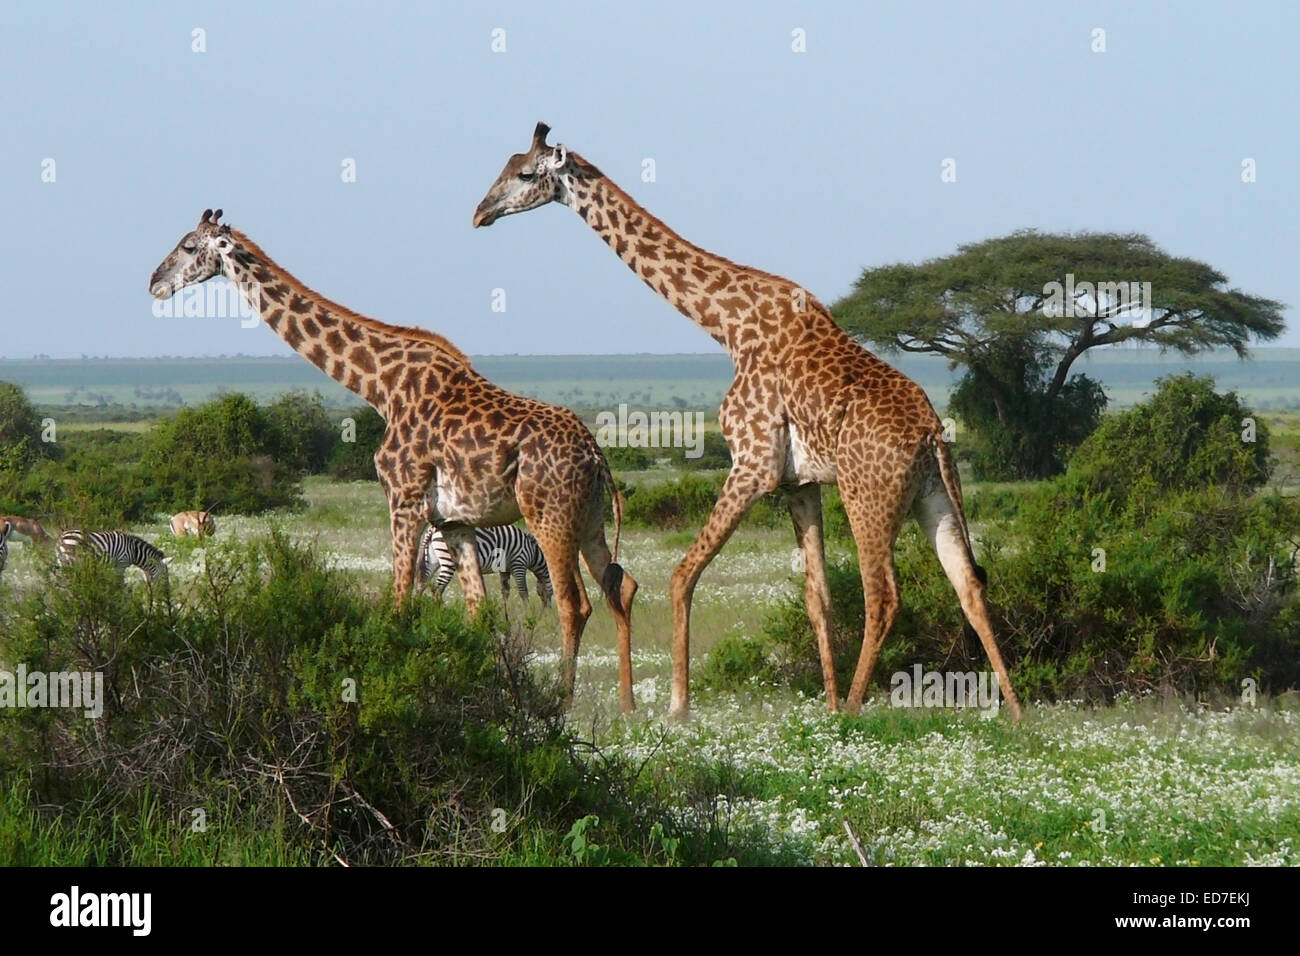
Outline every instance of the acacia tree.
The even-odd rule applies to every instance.
[[[1099,382],[1070,370],[1076,359],[1089,349],[1134,341],[1191,354],[1213,348],[1230,348],[1245,359],[1250,341],[1275,339],[1284,329],[1281,303],[1228,288],[1225,276],[1204,262],[1168,255],[1144,235],[1104,233],[1045,234],[1030,230],[961,246],[955,254],[919,264],[896,264],[865,270],[850,294],[832,306],[833,315],[848,332],[883,350],[938,354],[967,369],[951,397],[950,408],[967,426],[964,449],[979,476],[986,479],[1041,478],[1062,471],[1066,457],[1097,425],[1106,400]]]

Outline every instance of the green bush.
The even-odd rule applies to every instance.
[[[52,454],[51,443],[41,441],[41,420],[20,386],[7,382],[0,382],[0,470],[23,470],[38,459]]]
[[[342,480],[378,480],[373,459],[383,438],[386,426],[382,417],[368,405],[347,412],[347,417],[352,418],[355,429],[354,441],[339,441],[334,445],[327,462],[326,471],[332,477]]]
[[[325,410],[319,392],[309,395],[305,391],[298,390],[284,393],[264,409],[267,422],[266,450],[276,461],[300,475],[322,473],[340,438],[340,429]]]
[[[299,502],[301,493],[298,472],[293,463],[278,462],[273,456],[275,436],[267,413],[244,394],[230,394],[195,408],[183,410],[151,431],[138,474],[146,508],[166,512],[219,505],[222,511],[252,514]]]
[[[699,681],[705,687],[736,690],[755,682],[776,682],[781,674],[769,659],[769,643],[745,638],[735,635],[728,635],[717,641],[709,652],[701,671]]]
[[[765,851],[742,846],[696,804],[713,808],[737,792],[727,781],[703,782],[689,804],[656,775],[614,758],[586,759],[564,726],[557,679],[533,674],[522,632],[501,633],[498,619],[467,620],[461,607],[417,600],[402,608],[361,597],[348,573],[326,569],[314,553],[277,537],[208,549],[201,575],[172,583],[172,594],[121,584],[118,574],[95,561],[47,570],[46,584],[23,601],[0,607],[0,660],[42,671],[100,671],[105,679],[105,707],[99,721],[86,720],[79,709],[5,709],[0,727],[0,862],[113,865],[185,862],[408,863],[702,862]],[[609,849],[578,861],[564,837],[589,815],[585,843]],[[196,809],[207,814],[206,832],[191,827]]]
[[[630,524],[659,529],[677,530],[702,528],[710,515],[721,492],[726,477],[722,475],[709,476],[688,473],[675,480],[645,487],[623,487],[626,499],[625,518]],[[752,526],[774,527],[789,524],[789,512],[779,491],[763,497],[751,508],[744,521]]]
[[[618,472],[625,471],[636,471],[649,469],[655,464],[654,460],[646,449],[615,445],[602,448],[612,471]]]
[[[1149,501],[1169,491],[1221,486],[1236,494],[1261,486],[1269,477],[1269,432],[1265,422],[1242,404],[1235,393],[1216,394],[1211,378],[1186,374],[1159,379],[1157,391],[1150,400],[1107,418],[1072,456],[1068,471],[1087,493],[1138,502]],[[1247,419],[1254,420],[1254,441],[1243,440]]]
[[[697,458],[686,457],[684,449],[677,452],[681,457],[681,461],[676,463],[685,467],[702,470],[723,469],[730,469],[732,462],[730,451],[725,439],[720,431],[706,430],[703,434],[701,455]]]
[[[106,430],[64,433],[58,440],[53,456],[36,460],[25,470],[0,471],[0,512],[40,516],[55,528],[61,527],[111,527],[144,518],[143,495],[134,469],[143,451],[144,439],[142,435]]]

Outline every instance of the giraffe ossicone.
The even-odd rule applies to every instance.
[[[617,562],[623,503],[606,460],[593,435],[573,411],[508,392],[477,374],[467,356],[443,336],[421,328],[390,325],[357,313],[322,297],[281,267],[244,233],[218,221],[223,210],[207,210],[151,275],[148,291],[158,299],[218,275],[231,281],[265,323],[295,351],[371,405],[387,423],[374,463],[388,498],[393,545],[394,597],[401,602],[412,592],[422,529],[431,522],[455,551],[466,602],[473,610],[485,595],[474,540],[474,527],[510,524],[523,517],[542,550],[551,575],[563,637],[563,680],[571,701],[580,639],[591,609],[578,565],[578,554],[600,586],[616,620],[620,660],[620,705],[625,713],[633,709],[630,637],[632,603],[638,584]],[[606,544],[603,507],[606,490],[612,495],[615,524],[613,550]]]
[[[511,156],[473,214],[476,227],[556,201],[574,210],[639,278],[718,342],[732,358],[736,376],[719,409],[719,425],[732,453],[733,466],[703,531],[674,570],[670,584],[674,619],[672,713],[682,718],[689,712],[689,630],[692,599],[698,578],[762,494],[785,489],[805,569],[805,601],[817,641],[829,709],[840,707],[830,634],[830,594],[826,576],[820,484],[838,484],[858,550],[866,610],[863,643],[845,706],[852,712],[860,707],[879,652],[900,605],[892,550],[903,518],[910,512],[919,520],[994,668],[1010,712],[1018,720],[1021,709],[993,634],[984,595],[983,571],[975,562],[955,463],[943,438],[943,425],[920,386],[866,350],[835,323],[827,308],[803,288],[783,277],[732,262],[682,239],[575,151],[546,145],[549,126],[537,123],[529,151]]]

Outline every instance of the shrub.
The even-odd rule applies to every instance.
[[[368,405],[347,412],[347,417],[352,418],[355,429],[354,442],[341,441],[334,445],[327,463],[326,470],[330,476],[342,480],[378,480],[373,458],[383,438],[386,426],[382,417]]]
[[[689,468],[704,470],[717,469],[731,469],[732,459],[729,448],[724,437],[720,431],[707,430],[703,433],[702,446],[702,454],[697,458],[686,457],[685,450],[680,451],[682,465]]]
[[[52,454],[51,443],[41,442],[41,421],[20,386],[7,382],[0,382],[0,469],[23,470],[37,459]]]
[[[1189,374],[1159,378],[1157,391],[1149,401],[1107,418],[1071,458],[1069,471],[1087,494],[1142,501],[1169,491],[1221,486],[1236,494],[1261,486],[1269,476],[1269,433],[1266,423],[1242,404],[1235,393],[1216,394],[1212,379]],[[1247,418],[1256,420],[1254,441],[1242,440]]]
[[[646,449],[615,445],[602,449],[612,471],[636,471],[649,469],[654,465],[654,461]]]
[[[186,409],[161,424],[151,434],[138,472],[146,508],[168,512],[189,508],[204,508],[219,504],[224,511],[252,514],[299,502],[301,491],[297,469],[273,458],[274,439],[268,415],[244,394],[230,394],[192,409]]]
[[[0,510],[51,516],[57,526],[99,528],[119,526],[145,517],[144,494],[135,470],[145,445],[144,436],[103,430],[92,432],[73,432],[60,439],[61,456],[36,462],[20,481],[7,487],[0,479]]]
[[[623,487],[626,495],[625,519],[631,524],[662,529],[678,530],[702,527],[709,517],[721,492],[725,476],[707,476],[687,473],[676,480],[646,487]],[[745,518],[745,523],[756,526],[772,527],[789,523],[789,512],[779,491],[765,496],[755,504]]]
[[[47,582],[24,601],[0,608],[0,661],[25,662],[30,671],[101,671],[106,685],[104,716],[89,722],[77,711],[45,708],[10,711],[0,725],[0,862],[50,863],[30,847],[57,847],[63,865],[231,861],[390,863],[556,862],[571,859],[563,842],[576,820],[595,815],[589,841],[608,848],[610,861],[705,862],[737,851],[714,822],[673,805],[659,779],[615,758],[583,759],[563,724],[557,680],[532,673],[523,632],[502,635],[490,614],[471,623],[460,607],[419,600],[401,608],[360,597],[349,574],[326,569],[313,552],[273,538],[207,549],[205,570],[176,597],[121,585],[118,574],[95,561],[47,571]],[[190,828],[194,809],[203,809],[211,822],[206,833]],[[37,818],[36,806],[60,808]]]
[[[300,475],[321,473],[340,438],[340,429],[331,419],[324,407],[319,392],[309,395],[305,391],[298,390],[284,393],[264,409],[267,423],[266,450],[276,461]]]

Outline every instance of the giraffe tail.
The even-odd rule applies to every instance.
[[[612,548],[612,561],[616,563],[618,559],[624,503],[623,497],[616,484],[607,460],[601,455],[601,469],[602,479],[610,493],[614,519],[614,536]]]
[[[987,570],[977,563],[974,556],[969,530],[964,512],[962,495],[956,465],[949,448],[942,436],[941,424],[931,436],[931,441],[942,482],[953,509],[954,515],[960,527],[968,559],[975,575],[981,586],[987,586],[988,579]],[[963,614],[963,633],[967,641],[978,640],[978,634]]]
[[[968,527],[964,511],[963,500],[957,468],[948,445],[942,436],[942,426],[938,425],[930,436],[930,440],[938,467],[940,476],[962,534],[969,559],[976,570],[976,574],[983,579],[985,575],[984,569],[978,566],[975,561]]]
[[[612,547],[612,558],[602,576],[601,587],[609,605],[618,612],[623,612],[622,590],[624,571],[618,561],[624,503],[624,499],[615,482],[607,460],[601,455],[602,480],[610,492],[614,521],[614,535]]]

